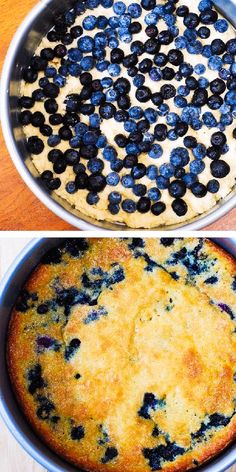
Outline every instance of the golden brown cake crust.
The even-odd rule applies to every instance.
[[[235,374],[236,370],[235,304],[236,274],[235,259],[209,240],[191,238],[132,239],[91,239],[86,242],[83,238],[67,242],[57,250],[50,252],[30,276],[12,314],[9,329],[7,355],[10,377],[18,400],[27,418],[40,437],[58,454],[79,467],[95,472],[149,472],[153,470],[182,471],[195,467],[216,455],[236,438],[235,398],[236,394]]]

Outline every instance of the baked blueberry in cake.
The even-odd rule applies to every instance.
[[[47,190],[54,192],[83,213],[96,219],[122,223],[128,226],[149,228],[180,223],[209,210],[220,200],[226,197],[234,187],[236,170],[235,158],[236,61],[236,40],[234,27],[215,10],[210,0],[193,1],[187,0],[143,0],[139,2],[104,0],[81,0],[69,11],[56,20],[55,25],[43,39],[30,63],[23,72],[20,103],[22,109],[19,118],[25,130],[28,150]]]
[[[200,465],[214,457],[236,438],[236,339],[235,335],[236,311],[236,265],[234,259],[211,241],[204,239],[163,238],[159,239],[66,239],[47,253],[29,277],[15,304],[10,321],[7,348],[8,369],[16,397],[27,419],[41,439],[61,457],[87,472],[119,472],[184,471]]]

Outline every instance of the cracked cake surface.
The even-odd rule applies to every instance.
[[[227,197],[236,182],[235,149],[236,65],[235,61],[236,41],[234,27],[216,11],[209,0],[193,2],[189,0],[169,1],[144,0],[139,3],[131,3],[127,0],[115,2],[111,0],[90,0],[76,3],[75,8],[56,21],[56,25],[41,42],[28,68],[23,71],[20,121],[24,126],[28,150],[47,190],[55,192],[74,208],[95,219],[121,223],[134,228],[149,228],[182,223],[213,208],[217,202]]]
[[[193,238],[129,239],[77,239],[65,240],[46,254],[26,282],[15,304],[10,321],[7,348],[8,370],[17,399],[28,420],[40,438],[60,456],[89,472],[104,472],[108,470],[118,472],[183,471],[199,465],[215,456],[234,440],[236,435],[236,339],[235,332],[236,310],[236,260],[210,240]]]

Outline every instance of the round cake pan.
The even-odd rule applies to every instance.
[[[84,472],[70,465],[55,454],[35,435],[21,411],[11,388],[10,380],[8,376],[5,353],[6,353],[6,344],[8,325],[12,308],[24,282],[38,263],[45,252],[59,243],[63,239],[55,238],[45,238],[43,239],[34,239],[25,247],[13,263],[2,281],[0,287],[0,414],[3,420],[10,431],[23,448],[38,462],[49,472]],[[222,472],[228,468],[236,462],[236,448],[234,442],[216,458],[205,465],[195,470],[205,472]],[[236,239],[218,238],[213,241],[220,245],[236,258]]]
[[[58,216],[77,228],[85,230],[102,228],[104,230],[131,230],[128,226],[93,219],[72,208],[67,202],[54,193],[50,194],[41,184],[38,172],[34,166],[26,149],[24,132],[18,121],[18,99],[20,92],[21,71],[29,61],[44,35],[53,25],[56,16],[73,6],[76,0],[41,0],[28,15],[15,34],[6,57],[1,80],[1,114],[3,134],[12,160],[21,176],[28,186],[39,199],[45,205]],[[234,207],[236,203],[236,194],[234,188],[227,197],[219,202],[207,213],[202,214],[183,224],[151,228],[158,230],[172,230],[178,228],[196,230],[212,223],[221,217]],[[227,0],[226,16],[235,26],[236,10],[236,0]],[[216,0],[215,4],[220,7],[222,0]]]

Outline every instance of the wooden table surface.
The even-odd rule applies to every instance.
[[[0,471],[5,472],[46,472],[45,469],[35,462],[21,447],[16,441],[7,429],[0,418],[0,459],[1,457]],[[20,251],[30,240],[30,238],[11,238],[11,241],[7,238],[0,238],[0,280],[16,256]],[[232,467],[225,472],[236,472],[236,464]]]
[[[0,151],[1,161],[0,184],[0,230],[73,230],[74,228],[56,216],[43,205],[33,194],[24,183],[13,165],[9,156],[1,134],[0,132]],[[18,26],[29,11],[36,3],[36,0],[18,0],[16,9],[16,0],[0,0],[1,13],[0,18],[1,41],[0,44],[0,70],[2,65],[9,43]],[[224,217],[205,229],[218,230],[231,230],[236,229],[236,208]]]

